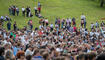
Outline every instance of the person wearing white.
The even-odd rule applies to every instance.
[[[81,17],[81,19],[85,20],[84,19],[86,18],[84,14],[82,14]]]
[[[53,28],[53,24],[50,24],[50,27]]]
[[[35,10],[37,10],[37,7],[34,7]]]
[[[22,11],[23,16],[25,16],[25,8],[23,6]]]
[[[25,53],[25,56],[32,55],[34,53],[30,50],[32,50],[32,48],[28,48]]]
[[[2,15],[0,19],[3,20],[4,18]]]
[[[36,16],[37,14],[37,7],[34,7],[35,13]]]

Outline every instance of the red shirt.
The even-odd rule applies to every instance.
[[[76,32],[76,27],[73,27],[73,32]]]
[[[39,12],[41,9],[39,6],[38,8]]]
[[[44,33],[41,31],[39,31],[38,34],[41,35]]]

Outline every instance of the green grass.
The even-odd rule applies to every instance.
[[[105,17],[105,7],[101,8],[100,6],[99,8],[99,4],[100,3],[89,0],[39,0],[41,2],[42,6],[42,14],[43,16],[48,18],[50,23],[53,22],[54,24],[55,18],[55,17],[59,17],[62,18],[60,19],[69,17],[71,18],[76,17],[76,19],[78,27],[80,26],[80,17],[83,12],[86,16],[87,24],[88,29],[90,27],[90,23],[92,22],[95,23],[95,21],[101,22],[100,19],[104,17]],[[24,7],[30,6],[33,13],[34,13],[34,6],[37,6],[38,0],[35,1],[36,0],[0,0],[0,16],[5,15],[9,15],[8,8],[9,6],[14,5],[18,6],[20,9],[21,11],[22,6],[26,6]],[[31,19],[33,20],[34,27],[38,27],[39,25],[39,19],[36,17],[35,16],[31,18],[23,17],[21,12],[20,10],[20,15],[18,16],[10,16],[12,19],[12,24],[15,20],[16,21],[19,28],[21,28],[26,25],[27,25],[28,20]],[[6,23],[7,23],[6,21],[4,26],[6,29]]]

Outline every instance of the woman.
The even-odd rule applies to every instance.
[[[26,60],[24,51],[19,51],[17,54],[17,60]]]
[[[10,50],[8,50],[5,55],[6,60],[15,60],[15,56],[13,54]]]

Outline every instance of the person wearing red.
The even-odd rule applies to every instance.
[[[39,6],[38,9],[39,13],[41,13],[41,6]]]
[[[77,29],[75,25],[74,24],[73,31],[73,32],[77,32]]]

